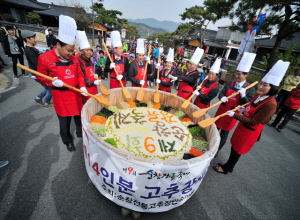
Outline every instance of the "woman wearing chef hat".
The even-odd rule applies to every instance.
[[[82,99],[81,94],[73,90],[70,90],[66,87],[64,87],[64,83],[68,84],[74,87],[78,87],[83,91],[87,92],[84,81],[84,76],[81,70],[78,57],[73,56],[76,32],[77,28],[75,21],[73,18],[67,16],[59,15],[59,30],[57,43],[55,48],[39,56],[37,71],[56,79],[55,81],[51,81],[42,77],[36,76],[38,81],[47,86],[51,87],[54,106],[56,112],[59,120],[60,130],[60,134],[63,142],[69,151],[75,151],[75,147],[73,143],[73,137],[70,131],[70,124],[73,116],[76,126],[76,131],[77,137],[82,137],[82,132],[80,115],[82,107]]]
[[[242,115],[236,113],[228,110],[229,116],[240,121],[232,136],[231,141],[232,147],[230,156],[227,162],[224,164],[219,163],[218,166],[214,166],[213,168],[217,173],[227,174],[228,172],[232,172],[235,165],[238,161],[241,155],[248,153],[259,139],[262,131],[264,127],[270,120],[275,113],[277,109],[277,103],[273,96],[277,94],[278,87],[288,68],[290,62],[284,62],[279,60],[272,68],[263,78],[259,84],[257,90],[257,94],[250,102],[245,108],[241,109]]]

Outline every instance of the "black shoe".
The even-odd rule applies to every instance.
[[[218,163],[218,165],[222,167],[224,164],[222,163]],[[229,173],[233,172],[233,169],[232,169],[228,171],[231,172]]]
[[[5,63],[1,64],[4,66],[8,66],[9,65]]]
[[[69,151],[75,151],[75,147],[73,143],[67,143],[66,146]]]
[[[79,138],[82,138],[82,134],[77,134],[78,139]]]
[[[267,125],[271,127],[276,127],[276,124],[272,123],[268,123]]]
[[[283,131],[281,130],[283,129],[277,128],[275,129],[279,132]]]
[[[225,174],[225,175],[229,172],[227,171],[222,171],[224,172],[220,171],[219,172],[219,167],[221,166],[213,166],[213,169],[218,173]]]

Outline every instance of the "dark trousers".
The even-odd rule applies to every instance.
[[[290,92],[286,90],[281,89],[277,97],[276,96],[276,100],[279,104],[278,103],[278,108],[281,108],[284,104],[289,95]]]
[[[276,126],[281,120],[283,116],[284,118],[284,119],[278,127],[279,129],[283,129],[292,117],[293,115],[297,110],[298,109],[292,109],[288,107],[285,105],[283,105],[283,106],[275,119],[276,120],[272,123]]]
[[[230,156],[228,160],[222,167],[222,168],[225,172],[232,171],[234,169],[235,165],[238,161],[241,155],[236,152],[233,148],[232,146],[231,148],[231,152]]]
[[[64,117],[57,115],[59,120],[60,132],[61,137],[64,144],[70,143],[73,142],[73,137],[70,132],[70,125],[72,117],[73,117],[75,122],[76,128],[76,132],[77,136],[82,136],[82,132],[81,121],[80,115],[72,116],[66,116]]]
[[[1,56],[0,55],[0,60],[2,64],[6,64],[5,63]]]
[[[220,151],[225,144],[228,137],[229,131],[221,130],[223,129],[218,128],[220,131],[220,138],[221,138],[218,151]]]
[[[17,67],[18,66],[16,66],[18,62],[16,61],[19,59],[20,64],[24,65],[24,60],[23,55],[17,54],[12,54],[11,56],[13,64],[13,71],[15,76],[18,76]],[[25,70],[22,69],[22,74],[25,74]]]

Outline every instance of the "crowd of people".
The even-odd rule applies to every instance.
[[[278,61],[272,69],[267,73],[259,84],[255,95],[255,87],[247,88],[250,84],[247,79],[256,54],[245,53],[236,69],[235,80],[229,80],[219,92],[218,77],[220,73],[220,69],[225,68],[226,58],[220,59],[216,53],[210,61],[208,57],[203,58],[204,50],[197,47],[190,59],[185,59],[187,50],[180,48],[170,48],[165,54],[163,47],[157,44],[146,44],[143,39],[122,42],[120,33],[116,31],[111,32],[111,43],[108,48],[98,45],[95,50],[92,49],[84,31],[78,31],[75,20],[71,17],[60,15],[59,20],[59,30],[57,39],[53,34],[49,26],[45,32],[47,44],[50,50],[41,55],[35,47],[37,42],[35,33],[27,30],[21,31],[11,25],[6,27],[7,34],[0,30],[2,43],[6,55],[12,58],[14,76],[17,77],[17,60],[24,65],[23,53],[28,61],[29,68],[55,79],[53,81],[34,74],[32,76],[42,87],[41,92],[32,100],[45,108],[54,108],[59,121],[60,135],[68,151],[76,151],[73,142],[74,138],[70,131],[70,124],[73,117],[76,127],[76,134],[78,138],[82,137],[81,121],[80,116],[82,107],[89,98],[86,93],[98,94],[98,87],[102,80],[109,80],[110,89],[129,86],[136,87],[152,87],[159,83],[159,90],[171,93],[173,85],[177,91],[177,96],[187,100],[193,93],[196,97],[194,104],[200,108],[208,108],[211,102],[217,95],[222,103],[217,111],[216,116],[226,112],[229,114],[216,121],[216,125],[220,132],[221,139],[218,151],[215,157],[225,144],[229,133],[235,126],[239,122],[231,138],[231,155],[225,164],[220,163],[212,168],[217,172],[225,174],[232,172],[241,155],[248,153],[259,138],[264,127],[270,120],[277,110],[279,100],[282,104],[281,111],[271,126],[275,127],[279,123],[281,118],[285,115],[285,119],[276,130],[281,131],[290,118],[300,106],[300,70],[295,70],[294,76],[286,77],[285,84],[276,101],[274,97],[278,91],[278,87],[289,65],[288,62]],[[85,93],[81,94],[68,88],[65,84],[78,88]],[[242,104],[248,104],[236,112],[230,110]],[[237,91],[238,95],[231,98],[227,98]],[[75,47],[76,38],[78,43],[78,52]],[[26,76],[23,69],[21,75]]]

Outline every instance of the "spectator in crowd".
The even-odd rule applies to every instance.
[[[24,64],[24,57],[23,59],[24,52],[24,48],[23,43],[21,38],[14,35],[14,30],[12,26],[6,26],[6,30],[8,31],[8,35],[5,36],[3,44],[4,44],[4,51],[7,56],[12,58],[13,66],[14,77],[15,79],[18,78],[17,66],[17,59],[23,66]],[[25,70],[22,70],[22,76],[27,77],[29,76],[25,75]]]
[[[278,108],[280,109],[282,107],[286,100],[289,95],[290,91],[297,86],[300,82],[300,69],[296,69],[294,72],[294,75],[288,75],[285,80],[283,86],[278,95],[276,99],[276,100],[279,104]]]
[[[21,32],[16,25],[12,25],[14,33],[14,35],[22,39],[23,41],[21,34]]]
[[[135,60],[135,56],[132,52],[130,55],[129,64],[133,61]]]
[[[99,75],[97,76],[102,78],[100,79],[104,79],[107,80],[108,76],[108,73],[105,71],[106,57],[104,57],[104,54],[102,50],[99,53],[100,56],[97,62],[96,67],[96,73]]]
[[[56,44],[57,39],[56,38],[53,34],[51,29],[48,29],[48,35],[46,35],[47,45],[51,50]]]
[[[291,90],[287,99],[282,107],[280,112],[278,114],[273,123],[269,124],[270,126],[275,127],[278,125],[283,116],[284,118],[284,119],[278,127],[276,128],[278,132],[281,132],[282,128],[283,130],[284,128],[292,117],[295,112],[300,108],[300,83],[299,83],[296,88],[295,88]]]
[[[45,33],[46,37],[49,33],[48,31],[50,31],[48,30],[52,28],[49,26],[48,26],[45,31]]]
[[[25,53],[28,63],[30,69],[37,70],[37,67],[39,52],[34,46],[35,46],[37,42],[36,39],[36,34],[33,32],[26,30],[25,30],[21,32],[21,34],[26,44],[25,49]],[[52,95],[50,87],[41,84],[44,88],[32,101],[42,106],[46,109],[53,108],[53,104],[51,104]],[[36,79],[35,75],[32,78]],[[45,97],[44,102],[43,101],[43,97],[44,99]]]
[[[211,61],[211,65],[212,67],[214,63],[218,57],[218,56],[217,52],[214,56],[215,57],[212,57]]]
[[[221,66],[220,66],[223,70],[225,68],[226,62],[227,62],[226,57],[222,57],[224,58],[221,60]]]

